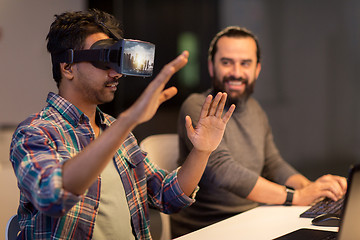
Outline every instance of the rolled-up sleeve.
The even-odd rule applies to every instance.
[[[145,162],[147,167],[147,172],[152,174],[150,175],[147,185],[150,201],[151,205],[152,204],[161,211],[165,213],[175,213],[179,211],[183,208],[188,206],[195,202],[195,197],[199,187],[197,186],[194,190],[190,197],[185,194],[182,190],[179,184],[178,179],[178,173],[179,167],[170,173],[157,167],[151,162],[146,158]]]

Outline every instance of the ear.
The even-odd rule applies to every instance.
[[[64,63],[60,63],[60,70],[63,76],[66,78],[71,80],[74,77],[73,72],[72,70],[73,66],[72,64]]]
[[[261,67],[261,63],[257,63],[256,70],[255,75],[256,73],[256,79],[258,79],[259,73],[260,75]]]
[[[213,78],[214,74],[214,69],[213,62],[210,60],[208,60],[208,71],[211,78]]]

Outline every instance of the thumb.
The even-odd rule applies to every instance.
[[[194,129],[192,124],[192,120],[191,120],[190,116],[186,116],[185,119],[185,125],[187,132],[188,138],[191,139],[191,137],[194,133],[195,130]]]

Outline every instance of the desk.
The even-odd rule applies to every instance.
[[[338,231],[338,227],[322,227],[312,226],[310,218],[300,218],[299,215],[310,207],[308,206],[261,206],[222,221],[201,229],[175,239],[178,240],[209,240],[213,239],[220,240],[234,239],[249,240],[267,240],[275,238],[300,228],[307,228],[327,230],[334,231]]]

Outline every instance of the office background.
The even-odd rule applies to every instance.
[[[360,98],[358,92],[360,88],[359,74],[360,36],[360,2],[356,0],[296,0],[292,1],[280,0],[200,0],[196,1],[184,0],[180,1],[112,0],[64,0],[60,1],[46,0],[24,1],[0,0],[0,68],[1,76],[0,99],[0,125],[3,130],[13,127],[30,114],[44,107],[47,91],[57,91],[51,73],[50,57],[46,51],[45,38],[54,15],[65,10],[78,10],[93,7],[102,9],[114,14],[122,21],[125,31],[125,37],[149,41],[156,44],[155,74],[159,72],[162,66],[172,59],[183,49],[191,50],[189,65],[178,73],[169,83],[179,88],[179,94],[173,99],[163,104],[154,119],[137,127],[134,131],[139,141],[149,135],[160,133],[176,132],[177,112],[181,103],[190,93],[202,91],[211,86],[207,71],[206,54],[211,38],[222,28],[229,25],[238,25],[246,27],[251,30],[258,36],[262,50],[262,70],[255,89],[255,96],[267,112],[272,125],[276,143],[285,159],[309,177],[313,179],[327,172],[346,175],[349,164],[360,161]],[[116,115],[131,104],[152,79],[126,77],[121,82],[114,102],[100,107],[107,112]],[[1,153],[2,158],[7,158],[7,145]]]
[[[10,137],[15,126],[29,115],[40,110],[44,106],[47,93],[51,91],[57,92],[55,83],[52,79],[50,57],[46,50],[45,38],[54,15],[67,10],[78,10],[90,8],[98,8],[114,14],[123,22],[126,38],[145,40],[156,44],[155,68],[154,73],[158,73],[163,65],[172,59],[182,50],[186,49],[190,51],[189,64],[172,78],[169,85],[174,85],[180,89],[178,95],[162,105],[153,119],[137,127],[134,132],[139,141],[152,134],[176,132],[176,123],[180,104],[189,94],[207,89],[210,85],[207,69],[207,51],[211,38],[222,28],[229,25],[240,25],[253,31],[259,38],[262,51],[262,69],[254,94],[267,112],[272,125],[276,143],[284,158],[310,179],[314,179],[325,173],[345,175],[350,164],[359,162],[360,156],[360,82],[357,78],[360,74],[360,2],[356,0],[223,0],[183,0],[179,1],[167,0],[64,0],[60,1],[54,0],[0,0],[0,71],[1,75],[0,98],[0,187],[7,198],[2,198],[0,224],[0,236],[4,236],[5,225],[10,216],[16,213],[19,198],[15,178],[8,159]],[[101,106],[103,110],[115,116],[130,105],[136,99],[152,78],[139,78],[125,77],[120,82],[115,100],[111,103]]]

